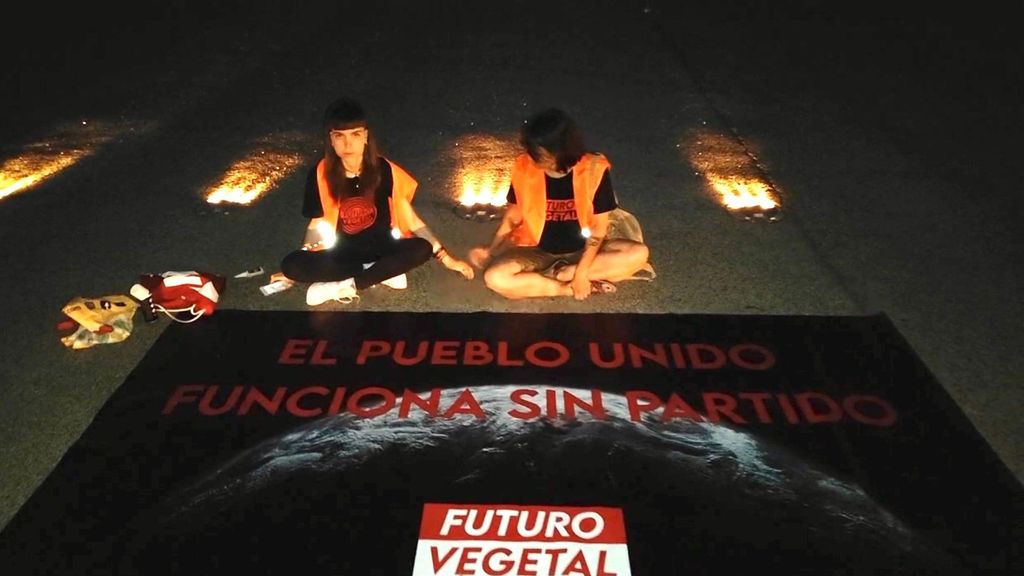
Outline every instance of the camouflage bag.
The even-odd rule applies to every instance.
[[[97,344],[115,343],[125,340],[131,333],[133,326],[133,317],[138,305],[134,299],[125,295],[110,295],[96,298],[75,297],[61,309],[67,318],[58,325],[59,329],[69,330],[74,328],[74,332],[61,338],[62,344],[72,349],[85,349]]]

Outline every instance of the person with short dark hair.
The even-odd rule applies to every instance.
[[[622,238],[606,238],[609,228],[609,215],[619,207],[611,180],[611,164],[603,154],[587,151],[580,131],[573,120],[561,109],[548,109],[532,116],[522,127],[520,141],[523,151],[515,160],[508,197],[508,207],[491,244],[470,250],[469,260],[476,266],[484,269],[484,279],[488,288],[509,299],[569,296],[581,301],[592,294],[615,292],[615,282],[630,278],[647,265],[649,250],[643,242]]]
[[[414,210],[412,200],[418,185],[415,179],[399,165],[381,154],[363,108],[358,102],[341,97],[328,106],[323,121],[324,155],[308,172],[302,214],[310,219],[302,248],[286,255],[281,264],[282,273],[291,280],[310,283],[306,296],[306,304],[315,306],[330,301],[350,302],[358,298],[358,291],[380,283],[398,289],[406,287],[405,273],[434,257],[449,269],[458,272],[468,280],[474,277],[473,267],[452,256]]]

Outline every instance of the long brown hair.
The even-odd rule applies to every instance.
[[[329,189],[333,197],[337,200],[358,195],[371,198],[380,184],[380,151],[373,131],[369,127],[364,110],[360,104],[347,98],[339,98],[330,104],[325,112],[323,126],[325,174]],[[367,142],[364,150],[360,175],[360,188],[358,192],[352,189],[346,176],[342,160],[334,151],[330,134],[332,130],[345,130],[360,127],[366,128],[368,132]]]

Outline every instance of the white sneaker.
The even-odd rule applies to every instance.
[[[316,306],[324,303],[330,300],[335,300],[347,304],[359,299],[352,277],[345,280],[332,282],[316,282],[311,284],[308,289],[306,295],[306,304],[312,306]]]
[[[403,273],[382,281],[381,284],[390,288],[397,290],[405,290],[408,286],[407,275]]]

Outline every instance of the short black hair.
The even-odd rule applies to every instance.
[[[542,149],[554,156],[559,171],[564,172],[576,164],[585,152],[582,135],[574,121],[562,109],[550,108],[533,115],[523,125],[520,136],[520,143],[525,150],[534,160],[538,160]]]

